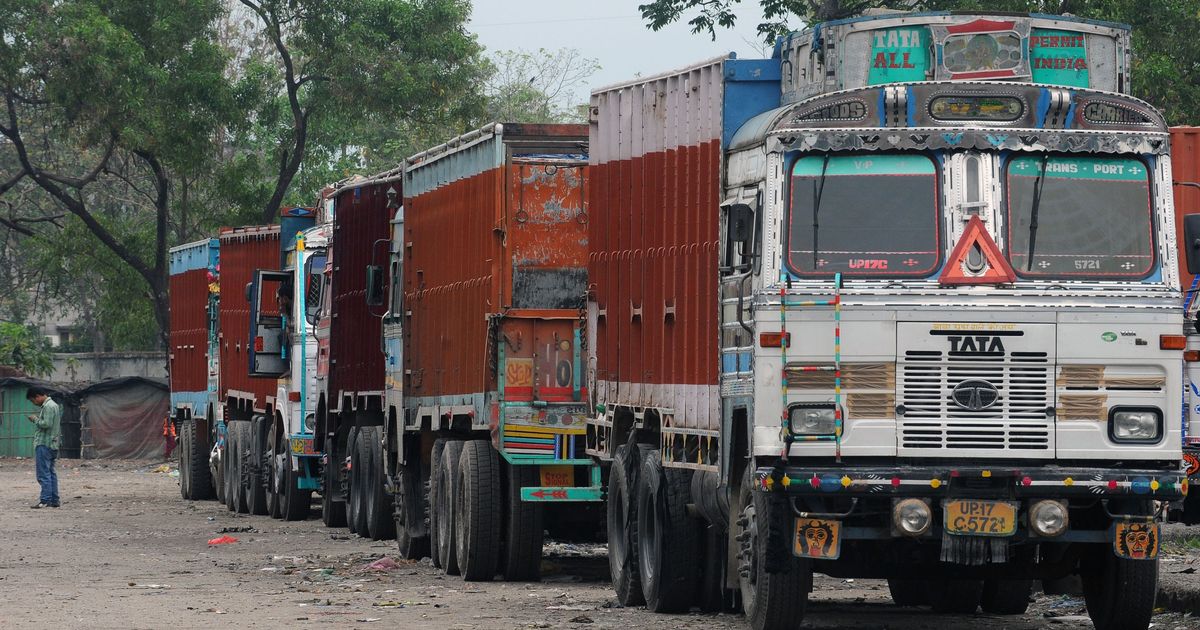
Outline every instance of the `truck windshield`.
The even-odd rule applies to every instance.
[[[1024,277],[1143,278],[1153,270],[1155,263],[1149,175],[1146,165],[1137,158],[1048,155],[1023,155],[1009,160],[1007,167],[1008,256],[1016,272]],[[1045,175],[1038,181],[1044,164]]]
[[[791,174],[791,197],[787,262],[793,273],[802,276],[830,275],[836,272],[859,277],[925,277],[937,268],[939,255],[937,167],[929,156],[913,154],[860,154],[840,156],[807,156],[796,161]]]

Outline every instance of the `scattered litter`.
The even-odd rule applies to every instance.
[[[249,526],[232,526],[228,527],[222,527],[217,533],[240,533],[255,532],[254,528]]]
[[[1071,608],[1077,608],[1086,606],[1085,600],[1064,597],[1062,600],[1053,603],[1048,606],[1052,609]]]
[[[169,585],[161,584],[143,584],[139,585],[131,582],[129,585],[130,587],[142,589],[167,589],[171,587]]]
[[[163,464],[150,471],[156,473],[167,473],[171,470],[169,464]]]
[[[203,611],[201,612],[220,614],[226,614],[226,612],[225,611],[214,608],[210,608]]]
[[[401,567],[401,565],[391,558],[386,556],[385,556],[362,567],[362,570],[369,571],[393,571]]]
[[[402,602],[390,601],[385,601],[383,602],[376,602],[371,605],[382,608],[405,608],[406,604]]]
[[[334,534],[330,534],[330,539],[335,540],[350,540],[352,536],[346,535]]]
[[[1068,615],[1064,616],[1059,616],[1048,619],[1048,622],[1054,624],[1065,624],[1070,623],[1072,624],[1080,622],[1090,622],[1090,617],[1083,615]]]
[[[180,474],[178,470],[173,470],[169,472],[168,471],[168,476],[173,478],[177,478],[181,475]]]
[[[211,517],[211,516],[206,519],[211,522],[211,521],[215,521],[215,517]]]
[[[580,615],[569,620],[570,623],[590,624],[595,622],[591,618],[585,615]]]
[[[556,605],[554,606],[548,606],[544,609],[548,610],[569,611],[585,611],[594,609],[590,606],[572,605]]]
[[[226,535],[216,538],[208,540],[207,544],[211,546],[217,545],[230,544],[240,542],[237,538]]]
[[[361,619],[356,619],[357,622],[374,622],[379,621],[382,619],[380,618],[359,618]]]

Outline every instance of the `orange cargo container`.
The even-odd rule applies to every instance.
[[[219,359],[219,380],[218,399],[224,404],[234,398],[245,411],[250,404],[254,410],[266,410],[267,398],[275,394],[276,380],[249,376],[250,307],[246,294],[246,287],[252,280],[256,269],[278,269],[280,256],[280,225],[224,228],[219,235],[220,245]],[[277,304],[267,303],[263,308],[272,309],[278,310]]]
[[[581,329],[579,317],[587,288],[586,271],[588,213],[585,194],[587,128],[582,125],[505,125],[493,125],[411,158],[404,180],[404,292],[407,315],[404,332],[405,399],[407,407],[460,406],[497,413],[489,393],[497,391],[498,352],[503,352],[509,400],[587,399],[577,370],[569,360],[567,370],[552,360],[560,342],[568,341],[574,354]]]
[[[1183,236],[1183,216],[1192,213],[1200,213],[1200,127],[1180,126],[1171,128],[1173,190],[1176,219],[1175,224],[1177,239],[1182,288],[1187,292],[1193,281],[1193,276],[1187,272]]]

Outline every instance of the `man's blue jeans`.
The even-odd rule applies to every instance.
[[[60,500],[58,488],[58,480],[55,468],[55,464],[57,457],[57,450],[39,444],[35,449],[36,476],[41,488],[40,503],[56,506],[60,504]]]

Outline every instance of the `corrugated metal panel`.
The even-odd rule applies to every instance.
[[[490,368],[488,317],[515,305],[524,308],[562,308],[562,296],[582,289],[587,245],[583,146],[587,133],[582,125],[493,125],[411,158],[405,177],[405,214],[404,283],[406,311],[404,355],[408,393],[415,397],[447,396],[479,393],[495,389],[495,377]]]
[[[13,457],[34,457],[33,437],[35,432],[35,425],[27,420],[27,415],[39,413],[40,409],[26,399],[27,387],[21,386],[0,389],[0,456]]]
[[[714,429],[719,421],[717,293],[717,250],[724,102],[724,59],[718,59],[669,75],[593,93],[590,162],[592,174],[589,278],[602,316],[597,321],[596,369],[599,400],[604,403],[674,409],[676,425]]]
[[[230,389],[255,395],[256,406],[263,407],[268,396],[274,396],[276,381],[268,378],[253,378],[249,376],[248,346],[250,342],[249,309],[245,288],[252,280],[255,269],[278,269],[279,260],[280,230],[279,225],[236,228],[225,230],[220,234],[220,298],[219,315],[220,345],[219,360],[220,370],[219,398],[224,402]],[[265,307],[277,309],[277,305],[267,303]]]
[[[329,393],[333,396],[355,392],[381,392],[384,388],[384,356],[381,349],[381,319],[386,307],[368,307],[366,303],[366,268],[373,264],[388,269],[388,241],[393,210],[387,207],[387,189],[394,188],[399,200],[403,183],[396,181],[373,183],[340,191],[335,198],[334,227],[332,241],[332,260]]]
[[[1200,186],[1183,184],[1187,182],[1200,185],[1200,127],[1179,126],[1171,128],[1172,158],[1172,176],[1175,183],[1173,189],[1176,220],[1176,230],[1181,282],[1183,289],[1187,290],[1193,282],[1193,277],[1186,269],[1186,253],[1184,249],[1183,215],[1200,212]]]
[[[170,307],[169,356],[169,378],[172,392],[202,392],[207,390],[208,308],[210,271],[215,274],[218,258],[218,240],[207,239],[171,249],[170,256],[169,299]]]

